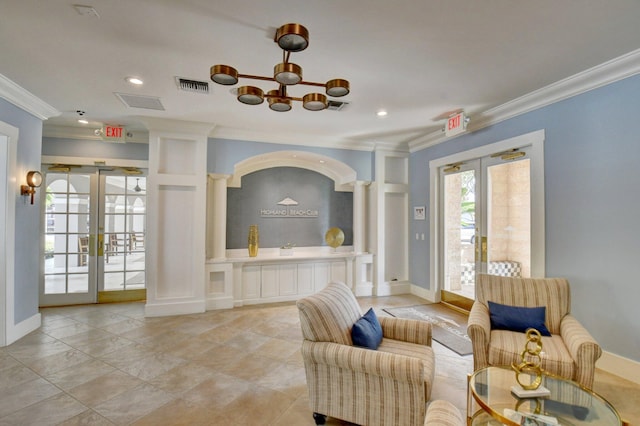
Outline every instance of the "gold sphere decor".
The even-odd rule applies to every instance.
[[[344,240],[344,232],[340,228],[336,227],[332,227],[326,232],[325,236],[325,240],[329,246],[335,250],[343,244]]]
[[[512,368],[515,372],[517,382],[523,391],[521,393],[516,387],[512,387],[512,391],[519,397],[536,396],[540,396],[547,395],[549,391],[545,388],[540,386],[542,382],[542,377],[543,371],[541,367],[541,354],[543,346],[541,333],[537,330],[533,328],[529,328],[526,332],[527,340],[520,356],[521,360],[520,364],[512,364]],[[535,378],[529,380],[527,384],[520,379],[523,374],[531,378],[532,376]],[[527,361],[527,355],[534,357],[533,361]]]

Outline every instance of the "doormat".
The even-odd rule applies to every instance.
[[[414,306],[382,309],[387,313],[398,318],[415,319],[427,321],[432,324],[432,338],[441,344],[460,355],[464,356],[472,353],[472,344],[470,339],[467,334],[467,316],[454,310],[439,304],[434,303]]]

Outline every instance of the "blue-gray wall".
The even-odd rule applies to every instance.
[[[40,265],[41,222],[39,197],[35,197],[33,206],[27,198],[19,196],[19,188],[16,188],[18,194],[15,205],[15,293],[14,316],[16,324],[30,318],[38,313]],[[1,98],[0,101],[0,120],[19,129],[19,133],[17,149],[17,171],[40,170],[40,154],[42,139],[42,121]],[[17,176],[18,181],[17,185],[25,183],[26,176]]]
[[[640,221],[635,217],[640,211],[640,198],[637,194],[640,183],[640,131],[637,126],[640,115],[640,76],[635,76],[517,117],[439,145],[413,153],[410,158],[411,205],[429,205],[429,161],[451,154],[541,129],[545,129],[544,159],[545,163],[546,276],[568,277],[572,291],[572,311],[606,350],[640,362],[640,318],[637,313],[640,290],[637,267],[640,259]],[[429,245],[410,239],[410,277],[412,282],[429,289]],[[411,234],[424,232],[429,242],[428,222],[411,221]]]
[[[302,247],[327,245],[324,238],[328,228],[337,227],[343,230],[345,237],[344,245],[352,245],[353,205],[353,192],[335,192],[335,182],[329,178],[314,171],[291,167],[278,167],[258,171],[242,176],[242,188],[227,188],[227,249],[248,248],[248,225],[255,224],[259,225],[260,247],[280,247],[289,243]],[[271,209],[275,210],[287,208],[276,204],[287,197],[300,203],[294,208],[317,211],[317,217],[263,217],[260,213],[261,209]]]
[[[208,173],[233,174],[235,165],[241,161],[262,154],[280,151],[302,151],[311,152],[333,158],[346,164],[355,170],[357,174],[357,180],[368,181],[373,180],[374,174],[374,156],[371,152],[342,149],[322,148],[292,145],[256,142],[210,138],[208,142],[207,155],[207,169]]]

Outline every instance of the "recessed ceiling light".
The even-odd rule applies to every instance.
[[[387,115],[387,111],[383,110],[381,110],[376,113],[376,115],[379,117],[383,117]]]
[[[84,119],[78,119],[78,123],[84,124],[88,124],[89,123],[88,120]]]
[[[128,82],[131,84],[136,85],[142,85],[143,83],[143,82],[140,78],[136,77],[127,77],[126,80]]]

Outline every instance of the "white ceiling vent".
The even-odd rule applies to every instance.
[[[161,102],[159,98],[155,97],[135,95],[119,93],[114,93],[126,106],[132,108],[136,108],[156,110],[164,111],[165,109]]]
[[[209,86],[208,82],[204,81],[200,81],[178,77],[176,77],[176,82],[179,89],[185,91],[205,94],[209,94]]]
[[[328,110],[339,111],[349,104],[348,102],[337,101],[333,100],[328,100],[328,104],[327,108]]]

